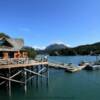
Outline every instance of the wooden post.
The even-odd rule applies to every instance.
[[[32,71],[34,71],[34,68],[36,67],[32,66]],[[35,78],[32,78],[32,83],[34,79]]]
[[[9,67],[9,85],[8,83],[9,89],[9,96],[11,96],[11,82],[10,78],[11,74],[11,69]]]
[[[26,95],[27,89],[27,80],[26,82],[27,78],[27,73],[25,69],[24,71],[24,79],[25,83],[24,87],[25,93]]]
[[[33,68],[32,67],[34,66],[31,66],[31,71],[34,71],[32,70]],[[31,80],[31,86],[32,84],[32,78]],[[31,75],[32,77],[32,72]]]
[[[49,66],[47,64],[47,75],[46,82],[47,82],[46,85],[48,89],[49,83]]]
[[[36,75],[36,88],[38,88],[38,75]],[[38,66],[36,66],[36,71],[38,74]]]
[[[40,77],[40,82],[42,88],[42,77]],[[40,70],[43,68],[41,64],[40,66]],[[42,76],[42,73],[41,74]]]

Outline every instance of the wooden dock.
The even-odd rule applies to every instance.
[[[48,64],[50,68],[51,67],[57,68],[66,69],[68,66],[68,64],[61,64],[49,62]]]
[[[69,64],[57,63],[52,63],[50,62],[48,63],[49,67],[59,68],[63,69],[67,70],[66,69],[70,71],[77,72],[75,71],[79,71],[85,68],[88,64],[89,63],[82,64],[84,65],[76,66],[78,65]]]
[[[22,68],[28,67],[41,65],[48,65],[48,62],[36,62],[32,61],[29,63],[24,64],[26,63],[23,64],[11,64],[7,65],[9,64],[1,65],[0,64],[0,69],[3,69],[12,68],[10,69],[15,68],[20,68],[24,67]]]
[[[60,63],[56,63],[45,61],[37,61],[29,59],[25,59],[21,58],[19,59],[8,59],[6,60],[0,59],[0,86],[4,84],[9,84],[7,85],[9,88],[9,95],[11,95],[11,82],[13,82],[23,84],[26,93],[27,87],[27,82],[31,80],[32,80],[32,77],[33,79],[35,75],[37,78],[37,85],[38,83],[38,77],[45,78],[47,81],[48,84],[49,72],[48,68],[53,68],[51,67],[64,69],[69,68],[70,68],[70,65],[68,64]],[[83,69],[85,66],[83,67],[84,66],[78,66],[78,69],[79,70]],[[17,76],[21,76],[23,78],[19,79],[16,79]],[[77,68],[77,67],[73,66],[73,68]]]
[[[48,63],[47,61],[43,61],[41,62],[28,59],[8,59],[6,60],[0,59],[0,86],[5,84],[9,84],[7,85],[9,89],[9,96],[11,96],[11,82],[19,83],[21,84],[25,84],[23,85],[26,93],[27,89],[27,82],[31,80],[33,79],[31,78],[37,77],[37,86],[38,84],[38,77],[45,78],[47,81],[47,85],[48,83],[48,75],[49,77],[48,73],[49,69],[48,71]],[[17,76],[21,76],[23,78],[19,79],[16,79]]]
[[[8,59],[6,60],[0,59],[0,69],[14,68],[21,68],[19,67],[23,68],[21,67],[25,68],[23,67],[28,67],[40,65],[48,65],[48,62],[47,61],[43,61],[41,62],[33,60],[21,58],[17,59]]]

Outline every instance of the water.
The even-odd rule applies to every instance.
[[[42,81],[42,85],[41,82],[41,77],[39,80],[38,88],[36,85],[36,79],[33,79],[32,85],[30,81],[28,84],[28,89],[25,95],[24,88],[24,87],[18,84],[12,86],[12,95],[13,96],[9,97],[7,88],[0,88],[0,100],[34,100],[90,100],[99,100],[100,96],[100,70],[96,71],[89,71],[83,70],[79,72],[73,73],[67,73],[63,70],[59,70],[55,69],[51,68],[53,69],[49,69],[49,83],[47,88],[46,81],[43,77]],[[50,56],[49,61],[54,61],[59,62],[57,61],[64,63],[69,63],[69,62],[77,64],[81,61],[83,60],[88,61],[94,61],[97,59],[93,56],[74,56],[70,57],[68,56],[66,57],[51,57]]]
[[[51,62],[55,62],[68,63],[78,64],[82,61],[86,61],[89,62],[87,61],[91,62],[96,61],[96,57],[94,56],[51,56],[53,57],[49,57],[49,61]],[[99,60],[99,57],[98,58]]]

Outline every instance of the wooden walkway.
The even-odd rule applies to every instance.
[[[34,63],[24,64],[17,64],[13,65],[15,64],[5,65],[0,65],[0,69],[13,68],[15,68],[28,67],[40,65],[48,65],[48,62],[32,62]]]
[[[32,60],[28,60],[24,62],[10,63],[5,63],[1,64],[0,62],[0,69],[14,68],[23,68],[21,67],[25,68],[23,67],[28,67],[40,65],[48,65],[48,62],[47,61],[43,62],[36,61]],[[5,59],[5,61],[6,61],[6,60]],[[20,61],[20,60],[19,59],[19,61]],[[11,61],[10,60],[10,62],[11,62]]]
[[[50,63],[52,62],[48,63],[49,67],[59,68],[63,69],[67,69],[65,68],[69,69],[72,68],[80,71],[81,70],[85,68],[85,67],[89,64],[87,63],[81,66],[77,66],[72,64],[65,64],[61,63],[63,64],[57,63]]]
[[[52,63],[50,62],[48,63],[49,67],[60,68],[64,69],[69,66],[67,65],[69,64],[64,64]]]

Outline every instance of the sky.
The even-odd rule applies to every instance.
[[[23,38],[25,42],[25,45],[35,47],[43,48],[50,44],[55,43],[63,43],[67,45],[72,47],[85,44],[89,44],[97,42],[100,42],[100,0],[0,0],[0,32],[2,32],[6,33],[12,37],[13,38]]]

